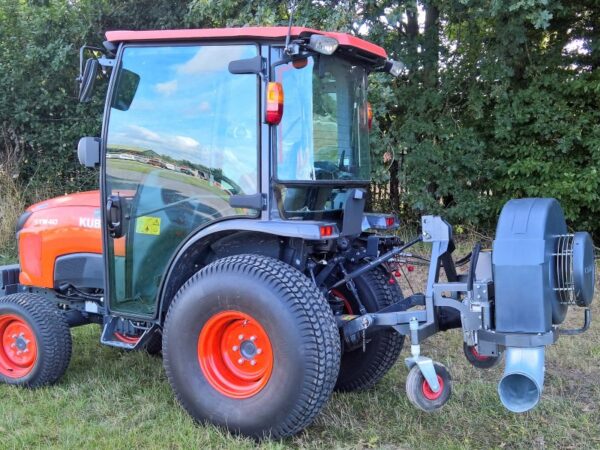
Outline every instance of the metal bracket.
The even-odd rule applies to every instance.
[[[412,318],[409,323],[411,338],[411,352],[412,356],[405,359],[405,362],[408,368],[412,369],[416,364],[431,388],[434,392],[438,392],[440,388],[432,359],[427,357],[420,356],[420,348],[418,331],[419,327],[419,323],[416,318]]]
[[[591,324],[592,317],[591,316],[591,311],[589,308],[585,308],[584,313],[584,323],[582,327],[577,329],[564,329],[558,328],[558,333],[561,335],[576,335],[581,334],[588,330]]]
[[[108,58],[105,56],[101,56],[98,60],[99,64],[103,67],[114,67],[116,63],[116,60],[113,58]]]
[[[543,333],[508,333],[498,332],[491,330],[479,330],[477,333],[479,342],[485,341],[506,347],[538,347],[550,345],[557,341],[559,334],[554,328],[551,331]]]
[[[105,345],[126,349],[136,350],[143,348],[152,336],[159,328],[157,324],[154,324],[145,330],[138,341],[134,344],[129,344],[113,339],[117,321],[121,318],[112,316],[106,316],[101,337],[101,343]]]

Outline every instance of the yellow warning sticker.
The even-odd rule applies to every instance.
[[[157,217],[144,216],[137,218],[136,223],[136,233],[142,234],[153,235],[160,235],[161,218]]]

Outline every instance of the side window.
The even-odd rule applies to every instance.
[[[181,46],[128,46],[124,51],[110,114],[107,140],[106,171],[106,194],[120,196],[125,219],[124,236],[118,240],[109,239],[109,253],[111,280],[111,308],[145,314],[153,311],[156,292],[169,259],[180,243],[197,227],[222,218],[237,216],[256,216],[256,211],[231,207],[228,200],[232,195],[257,193],[258,187],[258,83],[256,75],[233,75],[227,69],[231,61],[257,56],[258,49],[256,45]]]
[[[257,56],[257,47],[252,45],[232,45],[228,46],[133,47],[125,49],[111,111],[108,138],[108,158],[121,161],[110,161],[109,165],[122,170],[113,174],[113,187],[118,187],[121,181],[126,185],[133,181],[142,182],[148,173],[162,171],[162,177],[194,185],[208,185],[216,195],[252,194],[257,192],[257,150],[258,142],[256,77],[252,75],[232,75],[228,70],[229,61]],[[193,182],[188,177],[197,178]]]

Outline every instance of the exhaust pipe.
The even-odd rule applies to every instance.
[[[509,410],[516,413],[520,413],[525,412],[535,407],[540,400],[543,388],[545,366],[544,368],[545,347],[520,348],[518,347],[507,347],[505,353],[505,370],[502,378],[498,386],[498,390],[501,402]]]

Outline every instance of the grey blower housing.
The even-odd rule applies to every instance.
[[[495,323],[497,332],[521,334],[545,334],[564,321],[570,304],[588,308],[593,298],[595,279],[594,248],[590,234],[583,232],[569,234],[561,207],[555,199],[534,198],[508,201],[499,218],[492,256],[495,291]],[[506,345],[506,364],[504,374],[498,386],[501,402],[512,412],[524,412],[534,407],[540,399],[544,381],[544,345],[529,346]]]
[[[557,200],[546,198],[510,200],[503,209],[499,218],[493,250],[493,264],[495,291],[495,323],[497,332],[542,333],[550,331],[552,326],[563,323],[569,305],[588,306],[592,301],[595,280],[594,249],[590,235],[584,231],[569,235],[563,213]]]

